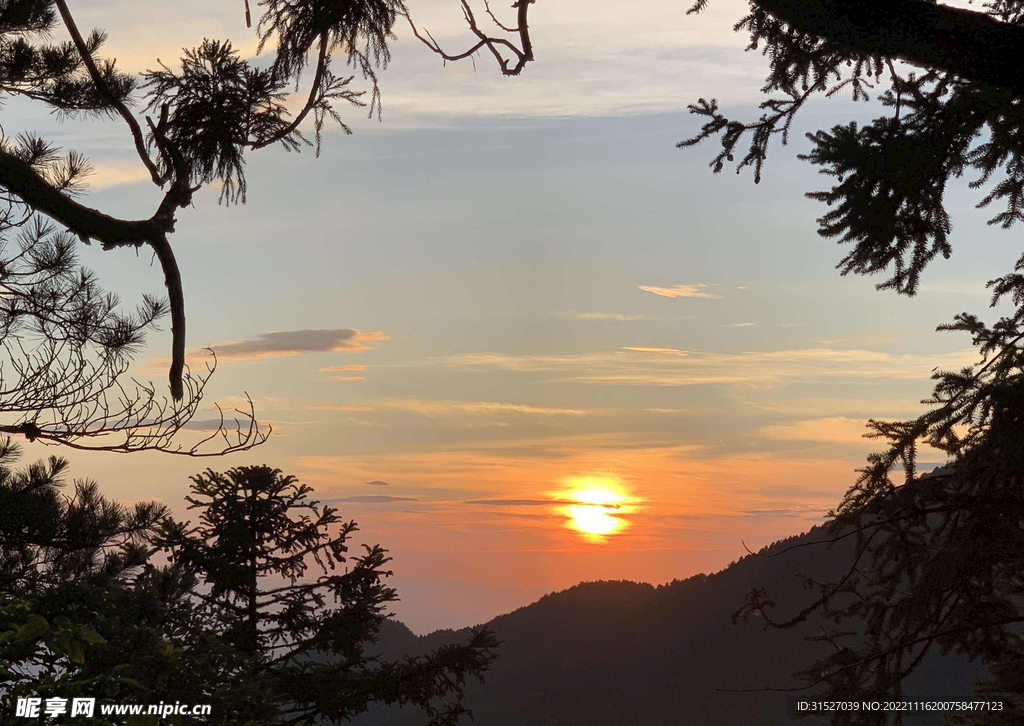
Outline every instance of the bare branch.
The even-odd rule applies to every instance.
[[[421,34],[407,13],[406,17],[415,37],[446,61],[456,61],[469,57],[482,48],[487,48],[495,58],[504,76],[518,76],[526,64],[534,59],[528,24],[528,10],[535,0],[518,0],[511,6],[517,9],[517,27],[511,28],[498,21],[485,0],[486,11],[497,27],[506,32],[518,36],[519,46],[505,38],[492,36],[480,29],[468,0],[460,0],[465,21],[479,41],[467,50],[456,54],[450,54],[444,51],[428,31],[424,30],[426,37]],[[502,49],[511,54],[512,59],[504,57]]]

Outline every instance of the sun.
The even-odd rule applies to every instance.
[[[622,520],[608,513],[604,506],[592,505],[569,505],[568,510],[572,526],[585,534],[600,535],[609,535],[621,528],[623,524]]]
[[[631,512],[633,508],[629,506],[633,499],[622,492],[622,488],[616,479],[602,478],[579,478],[568,481],[572,488],[559,493],[559,497],[565,504],[563,511],[568,518],[568,525],[593,541],[604,541],[608,536],[618,533],[627,526],[627,522],[621,515]]]

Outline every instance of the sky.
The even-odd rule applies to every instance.
[[[821,205],[803,196],[826,183],[795,156],[808,148],[802,133],[874,114],[878,107],[838,100],[809,106],[787,148],[774,147],[762,181],[708,169],[713,147],[674,148],[700,126],[685,105],[712,95],[740,116],[755,117],[766,65],[731,29],[746,3],[716,0],[703,16],[685,16],[685,3],[651,0],[622,15],[620,3],[543,0],[530,9],[537,60],[518,78],[502,78],[487,57],[445,66],[400,25],[392,65],[381,75],[382,121],[356,108],[341,110],[355,133],[327,132],[321,155],[268,149],[247,157],[248,204],[224,207],[210,188],[181,212],[173,241],[185,284],[191,364],[202,366],[207,344],[217,350],[219,367],[194,423],[198,427],[252,395],[260,421],[274,426],[271,440],[253,451],[203,461],[158,454],[71,454],[33,445],[26,456],[68,454],[76,477],[96,479],[105,493],[126,502],[160,500],[181,516],[191,474],[253,463],[270,463],[315,488],[316,497],[360,524],[357,540],[388,547],[400,597],[394,612],[416,632],[475,624],[583,580],[628,579],[659,583],[723,568],[752,549],[811,528],[838,502],[876,442],[863,439],[866,419],[917,416],[933,370],[973,362],[968,338],[933,330],[963,310],[989,315],[985,281],[1009,268],[1019,254],[1011,235],[989,227],[965,183],[950,190],[954,256],[932,264],[915,299],[873,289],[877,280],[838,275],[839,247],[815,234]],[[162,5],[158,24],[146,2],[79,0],[73,7],[81,27],[103,26],[111,33],[106,52],[127,70],[145,70],[208,37],[230,38],[248,56],[256,50],[240,2],[211,5],[191,0]],[[126,130],[116,122],[58,122],[37,107],[10,101],[3,110],[3,131],[42,130],[58,144],[85,152],[97,168],[86,203],[116,216],[147,217],[160,197],[136,159]],[[88,247],[80,258],[127,301],[162,288],[160,272],[145,255]],[[415,18],[449,49],[467,41],[456,2],[409,2]],[[153,334],[136,372],[164,384],[170,336]]]

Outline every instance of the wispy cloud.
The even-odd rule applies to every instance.
[[[708,291],[709,285],[700,283],[694,284],[678,284],[673,287],[665,287],[638,285],[638,289],[663,297],[670,298],[692,298],[721,299],[722,296]]]
[[[757,433],[772,440],[813,442],[820,443],[863,443],[865,435],[868,431],[865,420],[839,416],[774,424],[759,428]]]
[[[633,352],[681,356],[687,356],[688,352],[677,349],[665,347],[635,346],[625,346],[621,350]]]
[[[91,190],[100,190],[150,181],[151,177],[148,171],[137,159],[135,162],[105,161],[96,162],[91,173],[86,177],[85,181]]]
[[[987,297],[991,295],[991,290],[987,289],[985,281],[972,281],[953,279],[943,279],[921,284],[919,287],[920,292],[947,294],[957,294],[978,295]]]
[[[457,369],[488,369],[538,375],[539,379],[583,382],[599,384],[653,386],[680,386],[714,384],[741,384],[771,387],[784,381],[834,379],[871,379],[912,380],[923,379],[936,367],[944,369],[959,368],[974,361],[977,355],[971,350],[929,355],[899,354],[857,349],[808,348],[772,351],[753,351],[737,353],[718,353],[690,351],[688,355],[633,355],[634,351],[624,351],[555,355],[511,355],[495,353],[469,353],[429,360],[422,362]]]
[[[678,3],[667,0],[647,0],[609,24],[618,7],[608,0],[599,1],[589,19],[569,7],[545,6],[537,17],[536,44],[543,49],[544,62],[529,65],[523,84],[496,84],[497,71],[492,62],[475,66],[469,61],[447,64],[424,49],[405,26],[395,26],[400,39],[393,44],[394,62],[390,64],[385,91],[388,101],[385,119],[391,125],[464,117],[534,117],[597,116],[680,111],[709,88],[716,88],[721,102],[756,101],[764,72],[759,65],[744,62],[745,35],[733,32],[732,24],[747,6],[738,0],[715,2],[700,16],[680,16]],[[140,4],[122,1],[82,7],[80,24],[103,27],[111,32],[103,56],[116,58],[121,68],[135,73],[153,68],[158,58],[177,69],[182,47],[194,47],[205,37],[231,38],[245,59],[253,58],[258,40],[254,28],[247,32],[232,7],[204,9],[201,27],[194,20],[194,2],[173,4],[155,25]],[[412,17],[450,52],[460,52],[469,47],[471,35],[457,3],[431,2],[417,4]],[[515,11],[505,6],[494,11],[503,22],[515,23]],[[686,67],[683,77],[676,69]]]
[[[511,499],[483,499],[466,501],[465,504],[503,507],[538,506],[547,506],[580,505],[605,508],[606,509],[620,509],[621,505],[614,503],[597,503],[590,501],[560,498],[554,499],[537,499],[531,498]]]
[[[364,343],[390,340],[388,335],[380,332],[351,329],[306,329],[308,330],[277,331],[262,334],[254,338],[227,342],[211,345],[219,358],[252,360],[269,357],[295,356],[310,353],[332,352],[339,351],[360,352],[372,349]]]
[[[549,506],[557,503],[550,499],[482,499],[466,501],[466,504],[491,506]]]
[[[224,420],[218,419],[206,419],[198,420],[194,419],[183,424],[182,428],[187,430],[207,433],[214,432],[224,429],[232,431],[234,426],[234,422],[233,418],[226,416]]]
[[[238,410],[245,411],[249,409],[250,401],[247,397],[235,395],[217,396],[217,398],[206,409],[211,410],[216,410],[218,406],[226,415],[230,412]],[[253,407],[260,412],[289,410],[293,408],[293,401],[287,398],[270,396],[259,396],[251,399]],[[163,369],[168,363],[161,363]]]
[[[373,480],[365,483],[368,486],[389,486],[388,482],[381,480]]]
[[[779,517],[794,517],[805,518],[809,515],[819,517],[824,516],[829,510],[830,506],[793,506],[791,507],[785,507],[761,509],[751,509],[740,512],[742,514],[748,516]]]
[[[328,504],[339,503],[384,503],[403,502],[420,501],[412,497],[406,497],[386,495],[356,495],[358,496],[339,497],[326,500]]]
[[[580,417],[598,412],[593,410],[530,405],[513,403],[486,401],[464,401],[421,399],[386,399],[374,401],[375,407],[382,410],[403,411],[414,413],[429,417],[442,417],[460,414],[479,415],[493,415],[516,414],[540,416],[565,416]]]
[[[342,404],[337,405],[319,405],[307,406],[305,410],[314,411],[345,412],[371,412],[375,410],[373,407],[369,406]]]
[[[740,323],[736,323],[728,324],[727,327],[734,328],[743,328],[752,327],[757,324],[753,322],[742,322]]]
[[[317,372],[322,372],[320,373],[328,372],[332,373],[365,371],[366,367],[362,365],[354,364],[348,365],[340,365],[323,367],[319,368]]]
[[[554,314],[564,317],[580,320],[591,320],[617,322],[629,322],[648,319],[648,316],[637,314],[625,314],[614,312],[590,312],[568,311],[561,311]]]

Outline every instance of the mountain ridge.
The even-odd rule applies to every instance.
[[[757,617],[734,625],[731,617],[752,587],[764,587],[777,603],[778,618],[810,602],[814,594],[803,587],[802,575],[823,579],[835,577],[852,552],[852,538],[831,545],[806,546],[827,538],[820,525],[805,533],[775,542],[713,574],[701,574],[659,585],[621,580],[583,582],[486,622],[502,642],[497,659],[484,684],[469,684],[465,701],[476,717],[472,723],[490,726],[772,726],[791,723],[785,693],[755,690],[766,688],[798,688],[804,684],[789,675],[824,654],[826,645],[804,639],[821,627],[814,620],[785,631],[759,626]],[[957,656],[929,656],[908,684],[907,699],[965,700],[983,670]],[[420,654],[446,644],[464,640],[471,629],[441,630],[418,637],[399,622],[388,621],[377,647],[385,659]],[[407,726],[424,723],[423,714],[406,709],[377,708],[353,721],[358,726]],[[916,714],[907,724],[942,724],[941,714]]]

